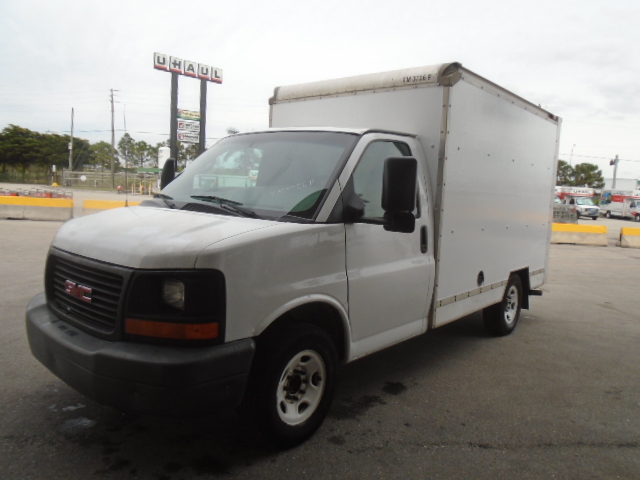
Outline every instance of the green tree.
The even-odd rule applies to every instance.
[[[82,171],[84,165],[88,164],[90,165],[94,163],[93,154],[91,148],[91,144],[86,140],[79,138],[73,138],[73,170]]]
[[[93,164],[97,167],[110,171],[111,167],[112,154],[111,151],[111,144],[105,141],[101,141],[91,146]],[[116,149],[115,153],[116,157],[118,155],[118,151]]]
[[[125,161],[125,165],[132,163],[132,153],[135,148],[135,140],[126,132],[122,137],[118,143],[118,148],[119,156]]]
[[[147,163],[153,160],[152,146],[144,141],[134,141],[131,152],[130,150],[131,159],[131,163],[139,167],[144,167],[146,163]]]
[[[22,175],[22,181],[25,181],[26,172],[29,167],[37,161],[40,155],[39,148],[41,144],[41,139],[39,134],[28,129],[14,125],[10,125],[4,129],[0,135],[0,162],[3,166],[3,172],[6,171],[6,167],[11,167],[20,170]]]
[[[52,165],[56,165],[58,171],[69,166],[69,151],[68,149],[69,137],[55,134],[37,134],[38,143],[37,147],[38,157],[35,163],[36,168],[46,175],[50,173]],[[76,152],[74,150],[74,157]]]
[[[130,167],[143,167],[147,164],[157,165],[157,156],[159,144],[154,147],[144,141],[137,141],[131,137],[128,133],[125,133],[118,143],[118,149],[121,156]]]
[[[601,171],[596,165],[588,163],[582,163],[575,166],[574,171],[574,186],[585,186],[593,188],[604,188],[604,179]]]
[[[558,160],[557,174],[556,185],[561,186],[572,186],[574,177],[574,170],[570,164],[563,160]]]

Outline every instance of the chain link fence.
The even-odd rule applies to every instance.
[[[113,175],[113,180],[111,172],[104,171],[74,171],[64,170],[58,182],[60,185],[69,188],[81,188],[103,190],[110,190],[127,191],[131,193],[146,193],[159,191],[159,175],[154,173],[130,173],[118,172]]]

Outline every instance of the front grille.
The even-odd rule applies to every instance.
[[[105,333],[111,333],[115,330],[120,299],[122,294],[124,279],[122,275],[109,271],[109,266],[100,264],[83,259],[67,258],[50,255],[47,276],[47,292],[49,301],[55,309],[74,323],[96,328]],[[69,293],[69,285],[85,287],[91,291],[83,293],[84,300]],[[86,301],[86,297],[90,297],[90,302]]]

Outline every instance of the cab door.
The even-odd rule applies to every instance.
[[[434,272],[433,247],[429,239],[431,227],[430,212],[425,189],[426,185],[422,162],[418,161],[418,187],[415,230],[410,234],[386,231],[384,225],[368,223],[385,216],[381,205],[384,162],[389,157],[412,156],[412,151],[408,142],[379,136],[367,145],[351,175],[352,188],[365,205],[364,216],[361,221],[346,224],[346,266],[348,281],[348,296],[352,346],[351,359],[377,350],[425,331],[427,311],[432,293]]]

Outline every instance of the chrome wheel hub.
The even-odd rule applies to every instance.
[[[319,354],[311,350],[306,350],[294,356],[289,362],[281,375],[277,391],[277,408],[280,419],[288,425],[296,425],[302,423],[310,418],[319,406],[324,392],[326,369],[323,359]]]

